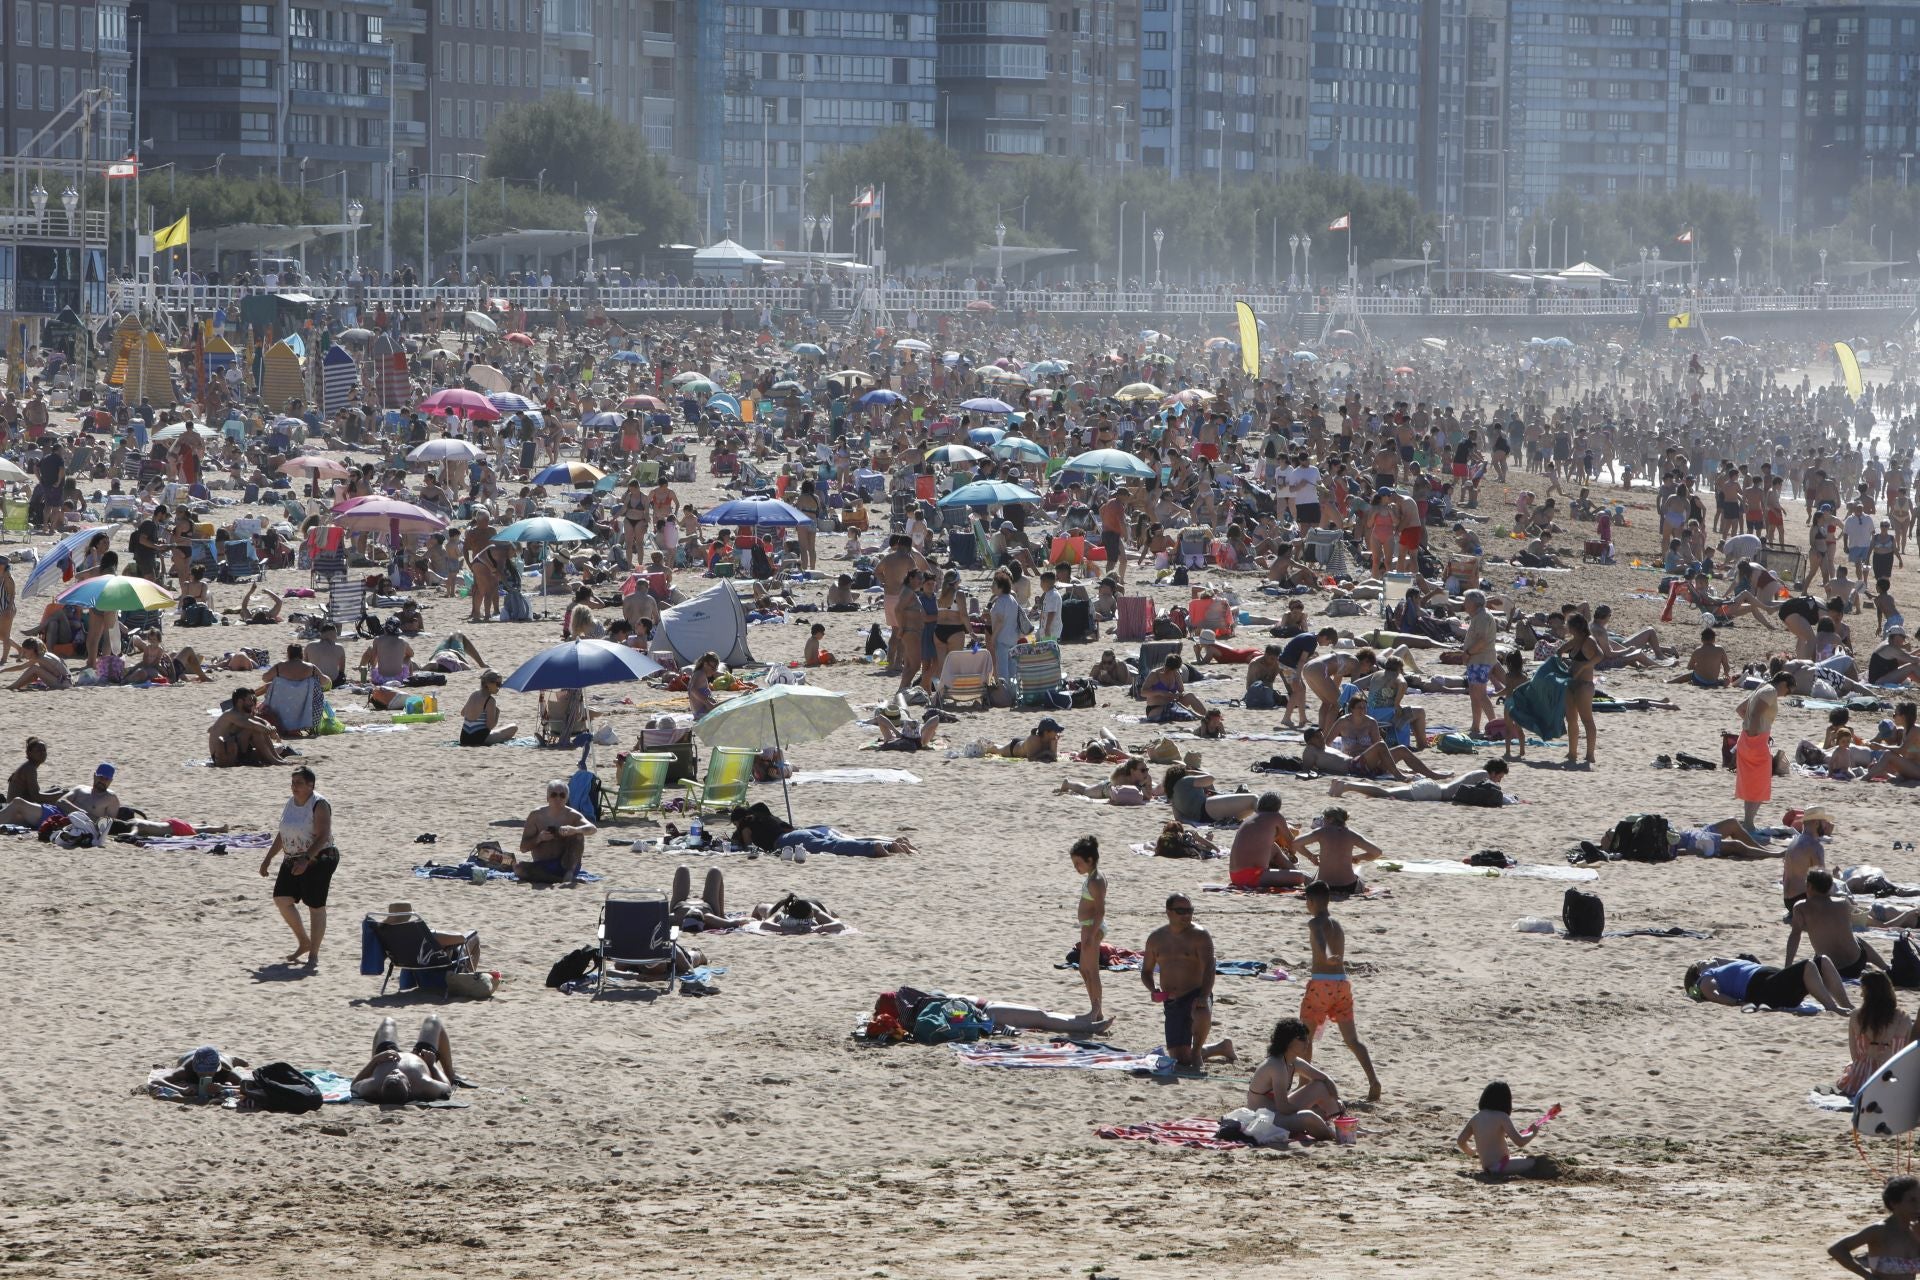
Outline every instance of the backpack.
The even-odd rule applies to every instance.
[[[301,1114],[319,1110],[324,1103],[320,1091],[307,1076],[288,1062],[275,1062],[259,1067],[254,1073],[253,1082],[248,1092],[261,1108],[269,1112]]]
[[[598,968],[600,961],[596,947],[586,946],[570,952],[553,964],[547,976],[545,985],[549,988],[558,988],[568,983],[579,981]]]
[[[1481,749],[1484,744],[1465,734],[1454,732],[1440,735],[1435,744],[1439,751],[1445,754],[1471,754]]]
[[[970,1043],[991,1032],[992,1024],[978,1006],[962,998],[955,997],[942,1001],[931,1001],[921,1008],[914,1020],[913,1037],[916,1042],[927,1045],[953,1042]]]
[[[1663,815],[1632,815],[1619,821],[1605,844],[1624,860],[1647,863],[1661,863],[1673,860],[1674,853],[1668,839],[1669,825]]]
[[[581,768],[572,775],[568,785],[568,804],[596,824],[601,821],[603,801],[606,789],[597,774],[589,769]]]
[[[1184,630],[1182,626],[1171,618],[1162,616],[1155,619],[1152,624],[1152,638],[1156,640],[1178,640],[1184,638]]]
[[[1605,915],[1603,901],[1598,895],[1570,887],[1564,894],[1562,920],[1568,935],[1574,938],[1599,939],[1605,931]]]
[[[1278,707],[1278,699],[1272,685],[1264,681],[1258,681],[1248,686],[1243,697],[1243,704],[1247,709],[1270,710]]]
[[[210,627],[219,625],[219,619],[205,602],[197,599],[190,599],[182,603],[177,626],[192,628]]]
[[[1920,949],[1916,948],[1908,933],[1903,931],[1896,938],[1890,960],[1889,976],[1896,987],[1907,989],[1920,987]]]
[[[1452,803],[1463,806],[1496,808],[1504,806],[1506,799],[1504,792],[1498,784],[1489,780],[1473,783],[1463,787],[1453,796]]]

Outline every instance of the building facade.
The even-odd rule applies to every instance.
[[[102,3],[22,3],[17,0],[4,11],[6,56],[0,71],[12,84],[0,85],[1,121],[8,154],[78,158],[83,144],[81,131],[66,133],[74,100],[83,92],[101,86],[113,91],[111,110],[96,115],[91,132],[91,157],[97,160],[124,156],[130,135],[128,84],[128,13],[125,0]],[[52,125],[52,134],[40,136]]]
[[[1803,178],[1799,220],[1804,227],[1828,226],[1846,216],[1851,188],[1866,181],[1907,180],[1920,126],[1916,90],[1920,83],[1920,14],[1912,4],[1822,6],[1806,12],[1801,66]]]
[[[1430,147],[1422,148],[1422,48],[1430,27],[1427,0],[1322,0],[1314,5],[1311,38],[1312,97],[1309,146],[1314,163],[1323,169],[1418,192]]]
[[[479,173],[491,123],[511,106],[537,99],[543,93],[545,16],[565,0],[431,0],[408,10],[409,26],[418,26],[418,33],[399,38],[404,52],[397,71],[398,89],[411,109],[402,111],[400,142],[408,145],[397,163],[400,173],[415,170],[422,174]]]
[[[1756,203],[1764,225],[1783,235],[1796,220],[1801,133],[1801,51],[1807,11],[1803,5],[1696,0],[1685,8],[1679,181],[1684,185],[1720,188],[1748,194]]]

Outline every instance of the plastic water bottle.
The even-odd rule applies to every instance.
[[[689,832],[689,841],[690,847],[703,847],[703,824],[701,816],[696,814],[692,821]]]

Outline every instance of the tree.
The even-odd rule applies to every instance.
[[[486,175],[555,192],[625,217],[630,231],[662,243],[678,237],[692,225],[691,205],[673,185],[662,161],[650,152],[638,128],[619,121],[607,111],[575,94],[562,94],[510,108],[497,117],[489,131]],[[579,225],[577,216],[566,225]]]
[[[906,125],[887,130],[862,147],[842,149],[829,157],[809,183],[808,202],[812,210],[839,221],[849,215],[848,202],[870,187],[878,194],[885,187],[885,222],[897,232],[884,242],[890,262],[902,265],[935,262],[971,256],[991,235],[988,215],[978,187],[957,158],[929,133]]]

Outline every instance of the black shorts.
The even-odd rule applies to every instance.
[[[950,642],[954,636],[965,634],[969,629],[965,624],[955,624],[935,623],[934,628],[934,636],[936,640],[943,644]]]
[[[1750,980],[1746,997],[1747,1003],[1778,1009],[1797,1007],[1807,996],[1806,974],[1809,961],[1802,960],[1784,969],[1767,966],[1761,967]]]
[[[1322,517],[1320,503],[1296,503],[1294,508],[1298,522],[1303,526],[1316,527],[1320,524]]]
[[[1837,970],[1842,978],[1850,980],[1859,978],[1868,966],[1867,955],[1863,947],[1857,954],[1856,958],[1851,964],[1844,966],[1835,965]]]
[[[1123,542],[1121,534],[1111,531],[1107,531],[1102,533],[1102,546],[1106,556],[1107,563],[1111,565],[1117,563],[1123,552]]]
[[[273,898],[290,898],[310,908],[323,908],[327,905],[330,883],[338,864],[338,850],[328,849],[308,859],[304,870],[295,875],[290,869],[298,859],[289,857],[283,859],[272,890]]]
[[[1163,1004],[1164,1036],[1168,1050],[1184,1048],[1194,1044],[1194,1010],[1197,1002],[1206,999],[1205,988],[1197,988],[1179,997],[1169,997]]]

